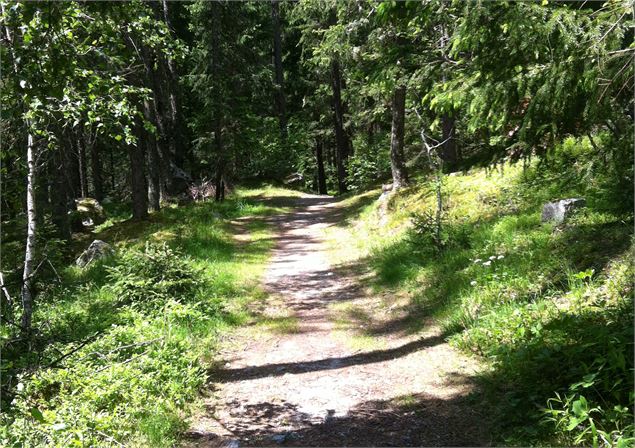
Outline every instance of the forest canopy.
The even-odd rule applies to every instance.
[[[80,235],[104,223],[103,207],[124,211],[133,222],[150,222],[159,210],[204,199],[222,202],[237,186],[266,181],[312,193],[344,195],[385,184],[387,190],[402,190],[431,175],[437,180],[439,203],[434,244],[441,246],[441,185],[446,174],[517,163],[562,172],[562,183],[582,184],[606,213],[631,214],[633,205],[634,36],[633,2],[626,0],[586,1],[373,0],[229,1],[0,1],[0,125],[2,253],[0,269],[3,351],[17,358],[31,346],[45,346],[48,337],[44,323],[34,324],[34,313],[59,271],[76,253]],[[2,390],[14,397],[19,373],[46,362],[33,358],[17,363],[2,362]]]

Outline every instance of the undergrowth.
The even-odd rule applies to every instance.
[[[406,331],[417,332],[425,325],[425,316],[435,315],[453,346],[479,356],[490,367],[479,377],[490,401],[487,405],[497,429],[496,441],[511,445],[534,445],[631,446],[635,442],[633,420],[633,295],[632,192],[624,190],[627,180],[616,185],[610,181],[622,167],[589,167],[584,156],[592,151],[588,141],[569,139],[557,148],[550,161],[528,166],[508,165],[445,176],[443,186],[444,207],[442,245],[432,240],[433,225],[430,220],[436,205],[433,183],[424,178],[390,198],[386,213],[376,202],[356,212],[357,219],[344,232],[347,249],[356,255],[340,254],[339,262],[368,267],[373,273],[373,288],[410,296]],[[541,205],[550,200],[584,196],[588,205],[561,224],[541,223]],[[358,201],[355,196],[340,203],[343,208],[353,208]]]
[[[231,235],[239,230],[228,221],[243,216],[265,216],[282,210],[258,200],[271,195],[283,195],[287,192],[268,189],[242,191],[222,204],[204,203],[164,209],[143,223],[129,221],[124,207],[89,237],[102,239],[117,246],[116,255],[81,269],[71,264],[58,271],[59,279],[43,278],[37,286],[40,291],[34,317],[35,334],[28,349],[5,328],[3,335],[2,365],[3,397],[0,432],[0,445],[20,447],[51,446],[173,446],[187,424],[187,418],[199,390],[205,382],[219,332],[249,319],[246,304],[263,297],[257,283],[272,244],[265,222],[251,219],[241,231],[249,233],[249,242],[238,247]],[[88,245],[84,239],[76,245]]]

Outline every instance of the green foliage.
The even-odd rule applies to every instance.
[[[126,251],[108,273],[110,283],[97,290],[80,288],[78,292],[117,310],[118,316],[109,327],[102,325],[89,343],[78,345],[64,361],[55,361],[48,367],[39,369],[36,376],[26,375],[18,377],[17,394],[13,401],[10,414],[4,416],[6,426],[0,437],[7,446],[68,446],[85,444],[107,446],[135,437],[148,437],[147,442],[155,446],[170,446],[176,433],[182,429],[182,420],[176,417],[206,378],[198,360],[204,344],[199,338],[209,338],[200,330],[210,326],[210,309],[197,303],[186,305],[182,300],[194,297],[197,276],[186,258],[177,255],[164,246],[147,246],[145,252]],[[93,307],[94,315],[85,316],[90,321],[104,319],[106,309]],[[158,421],[162,422],[160,438],[154,435]],[[71,291],[58,290],[49,300]],[[143,306],[123,301],[143,300]],[[154,307],[148,307],[150,299]]]
[[[108,196],[128,199],[127,151],[135,144],[143,151],[165,144],[159,182],[172,162],[187,165],[194,177],[268,178],[278,182],[292,172],[303,175],[300,187],[316,190],[316,146],[323,149],[328,190],[336,188],[331,69],[336,60],[341,72],[344,128],[355,148],[346,162],[349,188],[360,190],[385,180],[390,172],[391,93],[398,82],[407,86],[405,151],[410,170],[431,170],[421,156],[420,134],[441,143],[452,129],[462,156],[459,167],[487,166],[488,171],[446,178],[441,232],[434,217],[434,184],[427,181],[390,200],[389,231],[374,235],[369,262],[377,272],[377,286],[406,288],[412,293],[417,309],[436,312],[455,345],[492,361],[491,383],[508,388],[502,394],[510,444],[538,441],[536,409],[547,406],[546,437],[569,444],[625,445],[632,442],[629,350],[632,319],[623,299],[633,294],[622,279],[629,264],[617,257],[628,247],[633,206],[633,72],[632,5],[627,1],[585,2],[493,2],[471,1],[345,2],[314,0],[280,3],[285,86],[273,82],[271,4],[266,2],[211,2],[199,0],[164,11],[159,3],[133,1],[122,6],[96,2],[2,2],[0,45],[2,72],[2,267],[14,303],[2,298],[2,388],[15,392],[14,406],[1,417],[0,442],[9,445],[115,445],[129,442],[150,445],[173,444],[184,407],[204,378],[198,360],[207,351],[219,326],[241,321],[241,303],[252,297],[240,262],[260,264],[270,243],[259,239],[238,255],[221,219],[271,214],[274,210],[243,196],[214,207],[167,208],[144,223],[126,222],[130,209],[112,204],[108,221],[93,230],[101,238],[122,243],[118,256],[81,271],[67,266],[78,238],[64,244],[52,217],[66,217],[82,167],[93,188],[98,164],[110,175]],[[19,292],[24,249],[25,142],[27,133],[36,139],[38,211],[35,331],[33,340],[24,345],[13,322],[20,315]],[[588,205],[558,227],[540,223],[540,206],[549,199],[584,196]],[[280,129],[273,95],[284,87],[287,132]],[[60,366],[48,365],[64,353],[74,350]],[[527,170],[505,165],[522,159]],[[67,199],[53,205],[62,190]],[[145,102],[153,118],[142,114]],[[357,204],[368,209],[368,196]]]
[[[442,222],[437,223],[436,217],[434,213],[428,210],[420,212],[414,212],[411,216],[412,226],[411,231],[413,242],[417,245],[424,246],[422,247],[430,246],[434,247],[438,252],[448,243],[448,236],[447,231],[440,229],[444,227]]]
[[[71,266],[59,271],[63,281],[42,291],[34,315],[34,326],[40,331],[29,352],[2,333],[3,412],[0,418],[0,445],[9,447],[28,446],[172,446],[176,443],[200,388],[206,381],[208,363],[213,355],[217,336],[223,328],[243,322],[246,317],[244,305],[259,295],[255,281],[259,276],[271,246],[263,223],[247,225],[252,242],[239,253],[231,241],[232,231],[226,220],[215,216],[234,218],[270,214],[277,210],[252,200],[251,196],[272,194],[269,190],[240,191],[238,196],[218,205],[207,203],[178,208],[167,208],[153,216],[152,223],[116,222],[104,229],[98,237],[119,245],[115,258],[94,263],[84,270]]]
[[[144,251],[129,251],[122,256],[118,264],[109,269],[108,283],[114,295],[118,297],[121,303],[144,304],[148,306],[161,306],[171,298],[186,302],[191,301],[201,284],[199,279],[200,274],[190,266],[189,261],[179,256],[164,243],[159,246],[147,242]]]
[[[362,155],[355,155],[349,160],[348,167],[348,177],[349,181],[348,185],[351,190],[360,190],[375,183],[378,177],[380,178],[385,176],[386,170],[385,166],[388,161],[386,157],[381,160],[372,160]]]
[[[374,287],[411,295],[413,303],[407,322],[409,331],[418,331],[427,322],[424,316],[434,315],[441,321],[446,335],[454,346],[479,356],[490,365],[479,378],[490,399],[485,405],[497,420],[497,443],[516,445],[541,444],[570,445],[629,446],[633,436],[633,357],[632,260],[630,215],[593,187],[604,180],[606,172],[598,166],[579,179],[577,165],[536,165],[529,167],[507,166],[499,172],[476,171],[446,178],[443,232],[445,245],[440,253],[436,248],[434,179],[399,193],[389,204],[390,216],[381,232],[377,232],[374,213],[366,213],[362,221],[354,224],[353,240],[375,234],[375,239],[366,243],[367,262],[375,273]],[[581,196],[588,195],[588,206],[559,226],[539,222],[543,202],[560,197]],[[556,176],[579,181],[558,183]]]

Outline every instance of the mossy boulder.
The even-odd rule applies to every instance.
[[[106,219],[106,215],[103,208],[99,202],[95,198],[84,197],[75,200],[77,213],[75,219],[81,219],[81,224],[85,227],[102,224]]]
[[[586,205],[585,199],[581,198],[570,198],[546,203],[543,207],[541,218],[543,222],[551,221],[558,225],[563,222],[569,217],[573,211]]]
[[[112,255],[115,253],[111,246],[103,241],[99,240],[94,240],[90,245],[76,260],[76,265],[80,267],[84,267],[93,262]]]

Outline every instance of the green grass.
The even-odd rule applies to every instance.
[[[503,170],[478,170],[443,178],[444,211],[443,232],[446,243],[441,251],[436,250],[428,228],[413,228],[411,214],[435,211],[434,185],[423,178],[390,199],[387,217],[380,226],[378,204],[351,198],[339,205],[351,209],[348,228],[329,229],[332,259],[344,267],[373,273],[369,284],[375,291],[410,297],[409,315],[393,328],[413,333],[424,330],[427,315],[435,317],[453,346],[477,355],[492,368],[484,370],[480,381],[490,399],[486,405],[497,420],[496,442],[517,445],[556,444],[630,444],[633,436],[632,413],[633,400],[632,215],[627,208],[617,208],[605,189],[606,181],[576,178],[570,171],[505,166]],[[541,205],[549,199],[585,196],[589,205],[561,226],[540,222]],[[354,320],[355,316],[343,316],[344,321]],[[569,179],[561,183],[558,176]]]
[[[332,315],[331,319],[335,325],[335,337],[339,339],[353,351],[376,350],[384,349],[387,346],[385,341],[372,335],[369,331],[372,320],[371,313],[363,305],[347,302],[336,302],[328,307]]]
[[[259,325],[268,331],[273,333],[282,335],[291,334],[295,334],[299,332],[299,323],[297,318],[293,316],[281,316],[279,317],[266,317],[259,319]]]
[[[116,256],[82,269],[70,265],[59,271],[61,282],[42,281],[33,323],[39,331],[29,351],[18,342],[3,345],[3,386],[15,391],[12,402],[4,401],[0,439],[2,446],[130,446],[173,446],[187,425],[187,418],[200,388],[206,383],[208,367],[213,363],[218,334],[258,317],[249,311],[250,304],[263,300],[265,294],[258,286],[273,243],[268,225],[261,218],[285,211],[289,201],[275,199],[294,197],[296,192],[268,187],[256,189],[240,189],[222,205],[209,202],[179,207],[166,207],[143,222],[129,221],[126,207],[109,206],[110,219],[87,238],[74,241],[76,249],[84,247],[93,239],[101,239],[116,246]],[[264,323],[280,332],[292,332],[297,324],[289,318]]]

